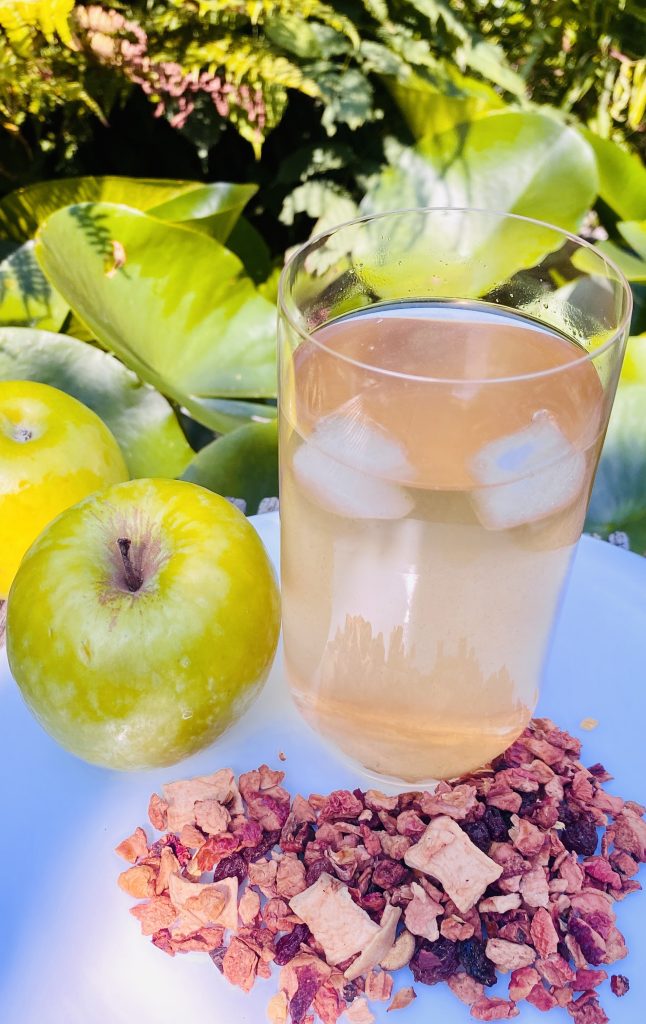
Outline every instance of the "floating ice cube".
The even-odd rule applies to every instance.
[[[362,396],[357,396],[343,405],[340,410],[321,419],[311,437],[311,441],[322,451],[363,472],[386,478],[410,477],[411,470],[404,447],[362,411]]]
[[[569,506],[579,494],[585,478],[585,458],[568,440],[549,413],[540,410],[534,417],[531,425],[513,434],[498,439],[484,446],[473,459],[471,468],[476,480],[483,486],[471,495],[476,514],[485,528],[495,530],[506,529],[543,518]]]
[[[318,505],[335,514],[357,518],[378,519],[400,519],[407,515],[413,507],[413,501],[404,489],[398,485],[342,464],[309,442],[299,448],[293,459],[293,470],[300,485]]]

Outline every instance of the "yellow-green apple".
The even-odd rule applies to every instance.
[[[95,413],[76,399],[51,386],[30,381],[0,381],[0,599],[6,598],[12,581],[25,552],[44,527],[61,512],[97,490],[128,479],[128,472],[117,442],[107,427]]]
[[[44,728],[63,746],[88,762],[119,769],[138,769],[172,764],[209,744],[245,710],[260,689],[271,667],[279,632],[279,595],[273,568],[260,539],[242,513],[222,497],[191,483],[159,479],[130,481],[110,488],[64,512],[44,531],[25,556],[10,591],[7,618],[7,648],[10,668],[25,700]]]

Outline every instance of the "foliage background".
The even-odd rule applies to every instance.
[[[635,300],[634,335],[646,332],[646,133],[646,13],[626,0],[304,0],[152,0],[77,5],[71,0],[0,0],[0,197],[0,359],[0,375],[33,376],[65,388],[96,408],[117,434],[134,473],[180,475],[247,498],[251,510],[276,488],[275,396],[273,314],[277,275],[287,250],[317,230],[365,210],[426,202],[498,204],[581,231],[619,262],[630,278]],[[604,536],[626,528],[636,549],[646,550],[646,360],[643,337],[632,344],[591,508],[589,526]],[[444,159],[457,139],[465,145],[464,174],[443,172]],[[166,304],[141,284],[150,273],[163,283]],[[190,312],[181,306],[189,277],[198,296]],[[514,195],[515,183],[525,182],[525,194]]]

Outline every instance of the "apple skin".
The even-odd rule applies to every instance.
[[[245,711],[262,687],[272,664],[280,628],[280,601],[274,571],[260,538],[241,512],[222,497],[191,483],[159,479],[130,481],[107,489],[64,512],[44,531],[25,556],[9,594],[7,621],[7,652],[11,671],[29,708],[49,734],[65,748],[90,763],[123,770],[135,770],[173,764],[208,745]],[[142,572],[143,584],[134,593],[129,589],[118,539],[129,538],[131,563]]]
[[[0,599],[6,597],[23,555],[44,527],[61,512],[96,491],[128,479],[129,474],[117,442],[108,428],[94,412],[72,397],[52,386],[30,381],[0,381],[0,537],[2,541],[0,560]]]

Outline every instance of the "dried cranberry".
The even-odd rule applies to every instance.
[[[567,850],[587,857],[594,855],[597,847],[598,839],[597,828],[591,820],[582,817],[567,824],[560,834],[560,838]]]
[[[623,975],[618,975],[612,974],[610,982],[612,991],[615,996],[620,997],[627,993],[629,991],[630,987],[629,979]]]
[[[309,887],[317,881],[321,874],[329,871],[330,865],[326,858],[321,858],[314,861],[307,869],[305,878],[307,887]]]
[[[221,973],[223,972],[223,962],[224,956],[227,950],[227,945],[222,945],[209,951],[209,955],[212,961]]]
[[[395,887],[403,883],[409,876],[411,872],[400,862],[386,857],[376,862],[372,877],[372,884],[381,888],[390,890]]]
[[[243,849],[241,854],[247,862],[256,861],[280,843],[281,829],[274,830],[265,830],[261,841],[256,846]]]
[[[484,821],[475,821],[473,822],[462,822],[461,826],[463,830],[474,844],[482,851],[487,853],[491,844],[491,837],[488,829]]]
[[[460,963],[456,943],[444,937],[440,937],[432,943],[424,939],[410,961],[410,968],[416,982],[431,985],[447,979],[457,972]]]
[[[504,812],[494,807],[488,806],[485,810],[484,814],[481,820],[486,826],[492,842],[506,842],[508,839],[508,832],[510,825],[510,817],[507,812]]]
[[[360,993],[360,990],[355,981],[350,981],[345,984],[343,988],[343,998],[348,1004],[354,1001]]]
[[[538,792],[529,792],[527,793],[521,793],[521,806],[518,813],[522,817],[528,817],[532,813],[540,799]]]
[[[217,882],[230,877],[237,877],[239,883],[242,884],[247,876],[247,864],[243,854],[237,853],[223,859],[215,866],[213,876],[213,881]]]
[[[301,943],[306,942],[310,935],[310,931],[306,924],[299,924],[289,933],[280,938],[276,944],[276,950],[274,959],[276,964],[280,966],[285,966],[300,950]]]
[[[484,944],[475,937],[458,943],[458,951],[459,959],[467,974],[480,983],[488,987],[493,986],[496,982],[496,972],[494,963],[486,956]]]
[[[352,791],[354,797],[356,797],[362,804],[365,808],[365,794],[361,789],[357,788]]]

